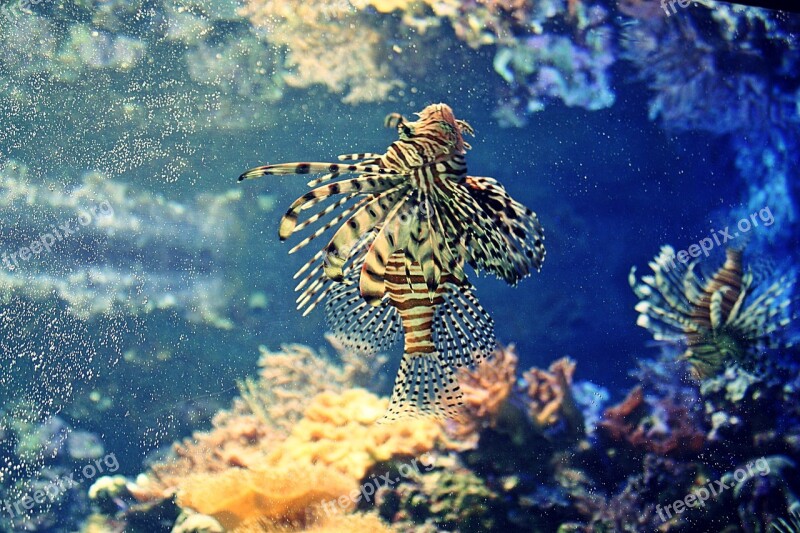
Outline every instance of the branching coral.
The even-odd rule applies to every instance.
[[[695,374],[701,378],[707,378],[720,371],[725,365],[736,364],[751,368],[759,364],[758,356],[764,347],[779,347],[785,342],[781,337],[781,331],[790,321],[790,296],[794,278],[784,277],[760,290],[753,282],[753,273],[743,271],[741,250],[727,249],[725,262],[715,274],[704,281],[695,273],[697,260],[684,267],[681,263],[689,259],[685,250],[676,255],[671,246],[665,246],[650,265],[654,275],[644,276],[637,282],[634,266],[629,277],[630,285],[640,300],[635,309],[640,313],[637,324],[651,331],[656,340],[686,344],[686,350],[682,357],[689,361]]]
[[[512,393],[516,382],[516,372],[518,359],[513,345],[498,348],[491,358],[485,359],[473,369],[464,367],[459,370],[457,379],[464,394],[464,416],[448,425],[448,431],[456,440],[466,443],[471,443],[470,447],[476,446],[477,432],[486,427],[494,427],[504,406]]]
[[[130,484],[129,490],[140,501],[147,501],[170,497],[190,474],[208,474],[224,472],[233,467],[245,467],[258,465],[263,459],[267,447],[280,437],[273,429],[265,425],[258,417],[246,412],[240,406],[234,408],[233,412],[222,411],[214,417],[213,428],[210,432],[196,432],[192,438],[173,445],[173,458],[154,465],[149,472],[138,477],[135,484]]]
[[[261,355],[259,362],[259,380],[247,379],[240,384],[241,401],[268,426],[287,434],[301,417],[311,399],[323,391],[340,392],[351,386],[364,383],[373,378],[379,365],[385,360],[381,356],[369,357],[346,351],[332,336],[326,336],[339,355],[343,364],[338,366],[326,357],[315,352],[306,346],[297,344],[283,345],[280,352],[271,352],[264,346],[259,347]]]
[[[574,400],[571,389],[573,376],[575,369],[575,363],[566,357],[552,363],[547,371],[536,368],[532,368],[523,374],[523,380],[526,385],[526,393],[529,400],[529,413],[534,423],[541,428],[553,426],[559,423],[566,424],[569,433],[577,436],[583,434],[583,417]]]

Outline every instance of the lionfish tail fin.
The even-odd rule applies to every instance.
[[[455,373],[452,368],[444,363],[439,353],[434,352],[421,354],[404,353],[395,382],[390,404],[385,415],[379,422],[384,423],[410,418],[431,417],[441,419],[458,419],[461,414],[460,408],[463,404],[463,394],[458,384]]]

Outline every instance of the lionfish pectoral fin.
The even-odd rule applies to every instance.
[[[438,352],[430,353],[404,353],[396,379],[390,403],[386,413],[379,423],[393,422],[402,419],[424,417],[432,417],[442,419],[458,419],[461,414],[460,407],[463,403],[463,394],[458,384],[455,373],[452,368],[445,364]]]
[[[490,357],[497,345],[494,329],[494,321],[486,310],[482,307],[474,293],[474,287],[466,279],[458,284],[447,283],[442,302],[436,307],[432,328],[432,339],[435,347],[442,355],[443,362],[448,366],[458,368],[465,366],[470,367]]]
[[[342,281],[343,277],[343,269],[347,259],[347,257],[341,253],[339,251],[333,244],[329,244],[328,248],[326,251],[323,262],[323,270],[325,275],[330,279],[337,282]]]
[[[401,318],[397,309],[384,299],[379,306],[368,305],[361,297],[358,285],[359,270],[351,267],[343,283],[337,283],[331,290],[325,304],[327,323],[333,335],[346,349],[360,353],[377,353],[388,348],[398,340],[402,327]],[[357,261],[363,261],[363,254]]]

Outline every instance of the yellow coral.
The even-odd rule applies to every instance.
[[[308,533],[391,533],[395,531],[392,527],[388,526],[375,513],[359,513],[347,515],[336,515],[322,518],[316,523],[303,528],[302,531]],[[250,520],[238,527],[233,533],[289,533],[300,530],[298,526],[280,524],[264,519]]]
[[[267,456],[267,462],[272,465],[311,464],[329,465],[357,480],[361,480],[372,465],[399,456],[414,457],[432,450],[438,444],[446,441],[441,423],[432,419],[411,419],[389,424],[376,424],[387,408],[388,400],[374,395],[363,389],[351,389],[340,393],[325,392],[314,398],[306,410],[304,418],[296,424],[288,438]]]
[[[396,10],[404,11],[415,2],[408,0],[350,0],[351,5],[357,9],[362,10],[368,7],[372,7],[377,11],[381,13],[390,13]]]
[[[318,526],[305,530],[314,533],[390,533],[396,530],[385,524],[376,514],[368,513],[363,514],[345,515],[334,516],[326,520]]]
[[[201,474],[192,476],[182,484],[178,497],[178,504],[214,518],[227,530],[234,529],[246,521],[258,519],[295,523],[302,523],[322,501],[337,499],[357,488],[357,482],[331,468],[321,465],[299,464],[288,467],[275,467],[260,469],[230,469],[220,474]],[[348,499],[348,505],[352,507],[352,500]],[[346,504],[343,510],[349,510]]]

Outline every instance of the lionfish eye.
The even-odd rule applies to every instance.
[[[398,127],[401,131],[403,135],[407,136],[411,136],[413,134],[413,130],[406,124],[405,123],[401,123]]]

